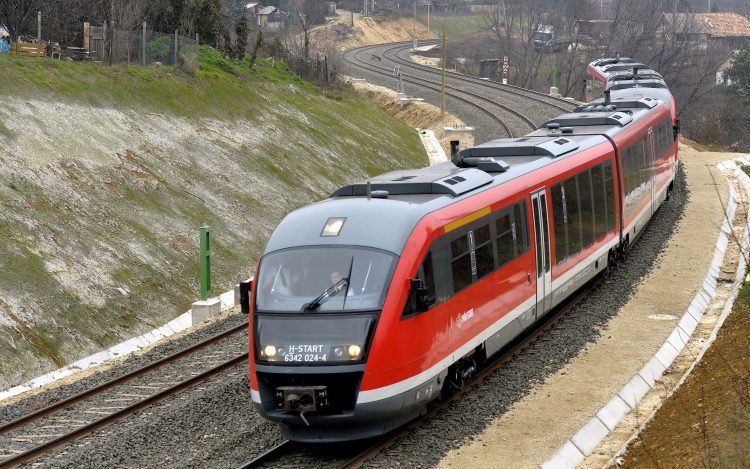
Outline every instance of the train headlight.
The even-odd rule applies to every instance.
[[[348,351],[350,356],[355,357],[359,356],[361,352],[361,347],[358,345],[353,345],[349,346]]]
[[[272,345],[267,345],[264,350],[266,356],[271,357],[275,356],[277,352],[276,347]]]

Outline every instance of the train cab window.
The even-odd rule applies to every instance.
[[[591,168],[592,182],[592,186],[594,209],[594,236],[596,241],[605,235],[607,231],[606,224],[606,196],[604,180],[603,169],[601,165]]]
[[[513,236],[511,218],[510,214],[506,214],[498,218],[495,223],[497,236],[497,243],[498,265],[501,267],[514,259],[514,253]]]
[[[571,257],[577,254],[581,251],[581,238],[579,200],[577,186],[575,177],[567,179],[563,184],[563,195],[564,207],[567,214],[567,248],[568,256]]]
[[[614,180],[612,164],[609,160],[603,164],[604,176],[604,185],[606,193],[606,223],[607,231],[610,232],[616,228],[616,208],[615,201],[616,197],[614,185]]]
[[[490,225],[486,224],[478,228],[473,231],[475,250],[476,276],[479,280],[494,271],[495,265],[492,240],[490,233]]]
[[[472,272],[471,259],[469,249],[469,245],[468,234],[463,234],[450,242],[451,250],[451,264],[453,283],[453,290],[455,294],[472,283]]]
[[[565,261],[566,256],[565,218],[561,184],[558,184],[551,187],[551,199],[553,223],[553,232],[555,241],[554,245],[555,251],[555,262],[557,266]]]
[[[594,228],[594,212],[592,200],[591,185],[591,177],[589,169],[578,174],[578,185],[580,190],[579,197],[581,213],[580,211],[582,238],[582,246],[584,250],[595,242],[596,238]]]

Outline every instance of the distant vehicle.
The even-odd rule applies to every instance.
[[[559,52],[567,49],[571,45],[572,41],[570,35],[566,34],[556,34],[553,26],[547,25],[539,25],[533,37],[533,43],[534,49],[538,51],[545,50],[550,50],[553,52]]]

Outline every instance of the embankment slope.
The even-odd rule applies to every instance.
[[[187,310],[198,294],[198,227],[205,222],[211,226],[214,293],[222,292],[252,273],[265,240],[286,212],[323,199],[341,184],[400,168],[428,164],[417,133],[356,92],[322,92],[288,74],[284,64],[262,61],[252,70],[223,61],[217,54],[202,50],[202,70],[194,75],[162,68],[135,69],[0,56],[3,85],[0,89],[0,313],[0,390],[152,329]]]

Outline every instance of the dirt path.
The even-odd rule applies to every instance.
[[[686,310],[704,279],[714,251],[728,193],[724,178],[713,165],[734,156],[729,154],[701,153],[680,144],[680,158],[684,165],[691,194],[685,217],[679,222],[661,260],[639,287],[634,297],[605,328],[600,340],[590,346],[572,362],[500,418],[476,441],[450,453],[441,463],[440,468],[537,468],[590,419],[634,376],[662,345]],[[664,285],[669,286],[669,293],[665,294]]]

